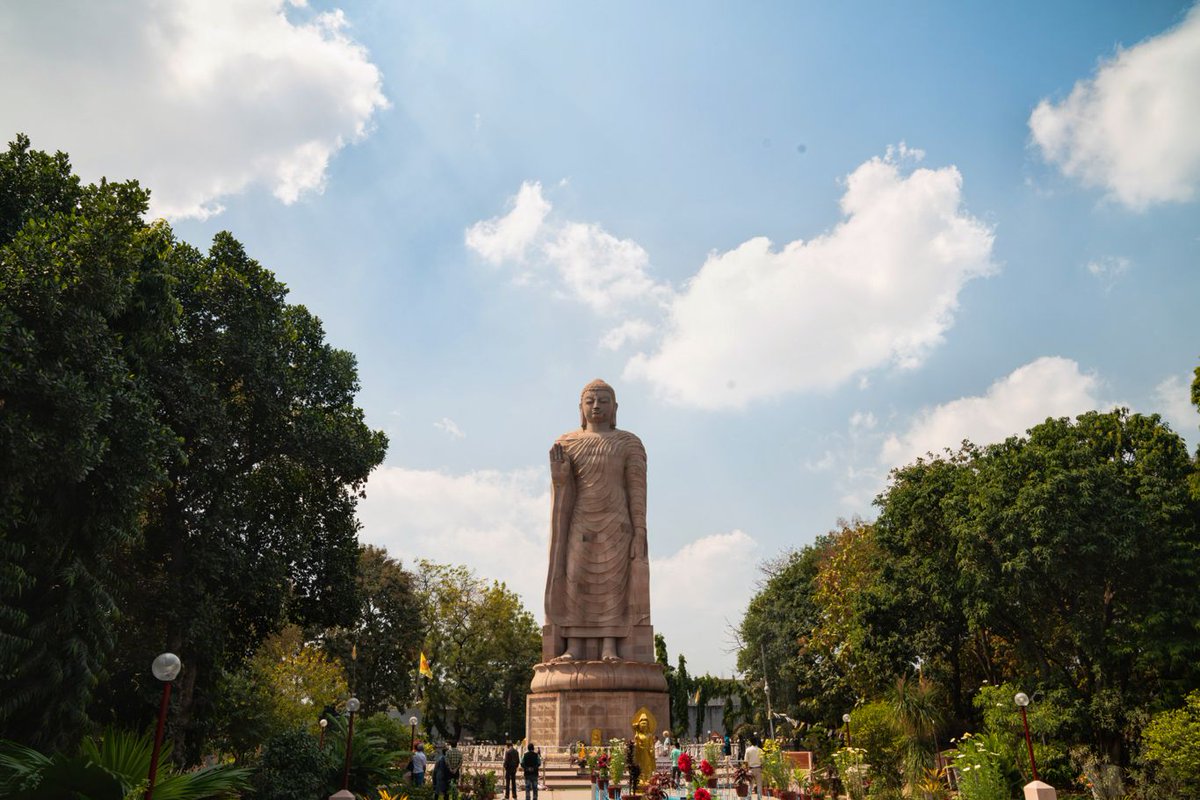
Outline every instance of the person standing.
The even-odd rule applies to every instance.
[[[458,784],[461,768],[463,761],[463,754],[457,747],[457,739],[451,739],[449,743],[449,748],[446,752],[445,757],[447,768],[449,772],[450,787],[454,795],[458,796]]]
[[[445,751],[445,746],[443,745],[435,764],[432,781],[434,797],[434,800],[449,800],[450,784],[450,773],[446,762]]]
[[[517,796],[516,779],[517,770],[520,763],[520,757],[511,742],[508,742],[503,761],[504,775],[504,798],[516,800]]]
[[[427,767],[427,758],[424,752],[422,743],[417,742],[412,757],[411,762],[412,782],[413,786],[422,786],[424,783],[425,774]]]
[[[677,786],[681,775],[681,771],[679,765],[679,760],[683,751],[678,737],[676,737],[670,753],[671,767],[671,776],[672,784]]]
[[[530,742],[527,746],[526,753],[522,756],[521,764],[524,774],[525,800],[537,800],[538,794],[538,781],[541,758],[535,750],[534,744]]]
[[[751,773],[753,786],[756,796],[761,797],[762,751],[758,745],[758,738],[753,738],[745,753],[745,762]]]

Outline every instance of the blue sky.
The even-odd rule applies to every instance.
[[[29,133],[39,149],[67,149],[84,177],[141,178],[181,238],[201,246],[228,228],[325,323],[330,342],[357,354],[368,421],[391,436],[388,459],[369,484],[361,535],[411,565],[416,558],[463,563],[518,590],[540,619],[548,521],[546,452],[553,439],[576,424],[578,389],[597,376],[617,386],[620,426],[640,434],[649,452],[652,613],[657,628],[695,669],[732,674],[728,632],[756,587],[757,564],[856,515],[868,518],[889,468],[968,438],[983,443],[1018,433],[1045,418],[1118,405],[1161,413],[1196,446],[1198,418],[1187,403],[1187,381],[1198,360],[1200,277],[1200,13],[1187,3],[518,3],[146,2],[96,9],[84,3],[5,5],[0,19],[0,128]]]

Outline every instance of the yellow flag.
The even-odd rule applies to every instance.
[[[701,692],[700,688],[697,688],[694,695],[692,699],[692,704],[699,705],[700,701],[700,696]]]
[[[422,650],[420,654],[419,665],[419,674],[431,679],[433,677],[433,673],[430,664]]]

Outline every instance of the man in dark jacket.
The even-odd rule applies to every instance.
[[[525,792],[525,800],[531,800],[531,791],[533,800],[537,800],[538,792],[538,774],[541,763],[541,758],[535,750],[534,744],[529,742],[526,753],[522,756],[521,763],[524,772]]]
[[[517,796],[516,779],[517,770],[520,763],[520,757],[511,742],[508,742],[503,761],[504,773],[504,796],[506,800],[510,798],[516,800]]]

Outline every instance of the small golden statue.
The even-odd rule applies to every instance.
[[[655,771],[654,740],[654,732],[657,727],[657,722],[652,712],[644,706],[638,710],[633,719],[632,726],[634,733],[633,739],[634,761],[639,771],[639,787],[647,783]]]

